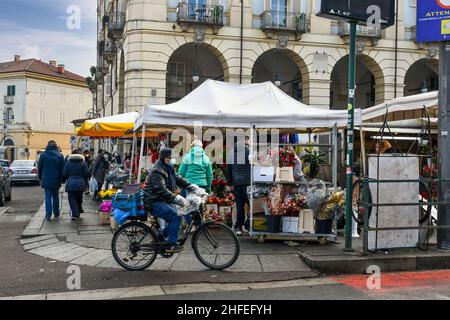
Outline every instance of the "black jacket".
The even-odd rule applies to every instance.
[[[86,182],[89,177],[88,167],[87,166],[82,155],[73,154],[68,157],[68,161],[66,163],[64,167],[63,174],[63,178],[66,183],[65,188],[66,192],[71,191],[77,191],[81,192],[85,190]]]
[[[238,157],[237,147],[235,146],[234,158],[234,162],[230,164],[227,164],[227,168],[226,172],[227,180],[228,184],[234,186],[249,186],[251,178],[251,168],[249,160],[249,147],[245,145],[245,163],[238,164],[238,159],[241,163],[242,158]]]
[[[149,207],[152,204],[158,202],[165,202],[170,204],[173,203],[176,196],[174,193],[175,189],[175,185],[181,188],[187,188],[190,184],[187,180],[177,175],[174,170],[170,173],[162,162],[158,160],[153,167],[149,173],[144,191],[144,203],[145,207]],[[171,187],[169,184],[169,175],[172,174],[172,179],[174,182]]]
[[[99,154],[95,159],[95,161],[93,165],[91,174],[94,176],[100,186],[104,183],[106,175],[106,173],[109,168],[110,164],[104,157],[104,156]]]

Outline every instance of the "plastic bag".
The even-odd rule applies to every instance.
[[[97,180],[93,177],[91,177],[89,181],[89,192],[91,193],[95,193],[98,189],[98,185]]]

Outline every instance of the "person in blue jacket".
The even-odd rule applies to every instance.
[[[82,207],[83,195],[84,189],[85,191],[87,181],[90,175],[87,165],[84,157],[78,149],[74,149],[68,159],[64,167],[63,174],[63,179],[66,183],[65,190],[68,194],[68,200],[72,215],[72,220],[77,220],[80,216],[80,214],[84,212]]]
[[[59,152],[57,143],[51,139],[48,143],[44,153],[40,157],[38,165],[38,173],[41,186],[45,191],[46,220],[50,221],[53,212],[55,218],[59,217],[60,213],[59,190],[61,186],[63,170],[65,162],[63,155]]]

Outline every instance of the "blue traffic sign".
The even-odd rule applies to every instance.
[[[450,41],[450,0],[417,0],[417,17],[416,40],[418,43],[435,42]]]

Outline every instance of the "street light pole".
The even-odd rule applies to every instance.
[[[354,120],[355,98],[356,59],[356,35],[357,21],[350,21],[350,44],[348,78],[348,85],[349,89],[348,96],[348,115],[347,138],[347,147],[346,170],[346,192],[345,233],[345,251],[352,251],[352,232],[353,188],[353,163],[354,147],[353,149],[354,141]]]

